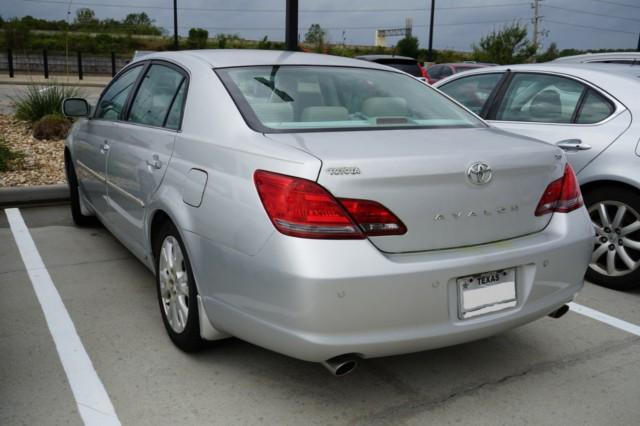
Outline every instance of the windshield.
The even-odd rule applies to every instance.
[[[319,66],[258,66],[254,67],[227,68],[216,70],[250,127],[262,133],[321,130],[408,128],[477,127],[484,125],[479,120],[435,90],[409,76],[400,73],[362,68]]]

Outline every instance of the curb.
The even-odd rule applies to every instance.
[[[59,184],[55,185],[47,185],[23,187],[0,188],[0,207],[9,207],[28,206],[50,204],[65,203],[69,201],[69,190],[67,184]]]

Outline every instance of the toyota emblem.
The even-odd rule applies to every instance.
[[[483,162],[476,162],[469,167],[467,171],[467,177],[472,184],[479,185],[483,185],[489,183],[491,180],[493,175],[491,167],[487,164]]]

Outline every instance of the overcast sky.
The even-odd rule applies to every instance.
[[[542,19],[541,28],[549,33],[541,40],[545,48],[553,40],[562,48],[596,49],[601,48],[636,48],[640,31],[640,0],[545,0],[540,3]],[[337,44],[343,41],[343,33],[348,44],[374,45],[375,29],[404,27],[406,17],[413,18],[414,35],[418,37],[422,48],[427,46],[430,0],[300,0],[299,32],[302,38],[310,24],[317,23],[328,30],[330,41]],[[218,33],[237,33],[246,38],[259,39],[266,35],[272,40],[284,40],[284,8],[287,0],[178,0],[178,25],[181,34],[186,34],[191,27],[205,27],[212,36]],[[528,24],[531,33],[532,1],[514,0],[436,0],[436,9],[434,31],[434,49],[470,50],[471,45],[493,29],[515,20]],[[145,11],[159,25],[173,33],[172,0],[71,0],[71,14],[73,18],[78,7],[91,7],[99,18],[122,18],[129,13]],[[0,0],[2,4],[1,13],[4,18],[29,15],[50,19],[67,19],[68,0]],[[387,45],[394,45],[399,38],[388,38]]]

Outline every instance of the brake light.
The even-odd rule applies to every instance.
[[[543,194],[535,213],[537,217],[545,214],[554,212],[563,213],[568,213],[584,205],[578,181],[575,174],[571,166],[567,164],[562,178],[556,180],[550,183]]]
[[[304,238],[335,239],[362,239],[367,236],[382,235],[393,235],[406,232],[406,228],[399,219],[383,206],[373,201],[347,199],[337,200],[325,188],[310,180],[259,170],[254,173],[254,180],[259,196],[270,219],[278,231],[286,235]]]
[[[418,62],[418,66],[421,72],[423,79],[424,77],[426,81],[429,82],[429,77],[425,67],[419,63]]]

